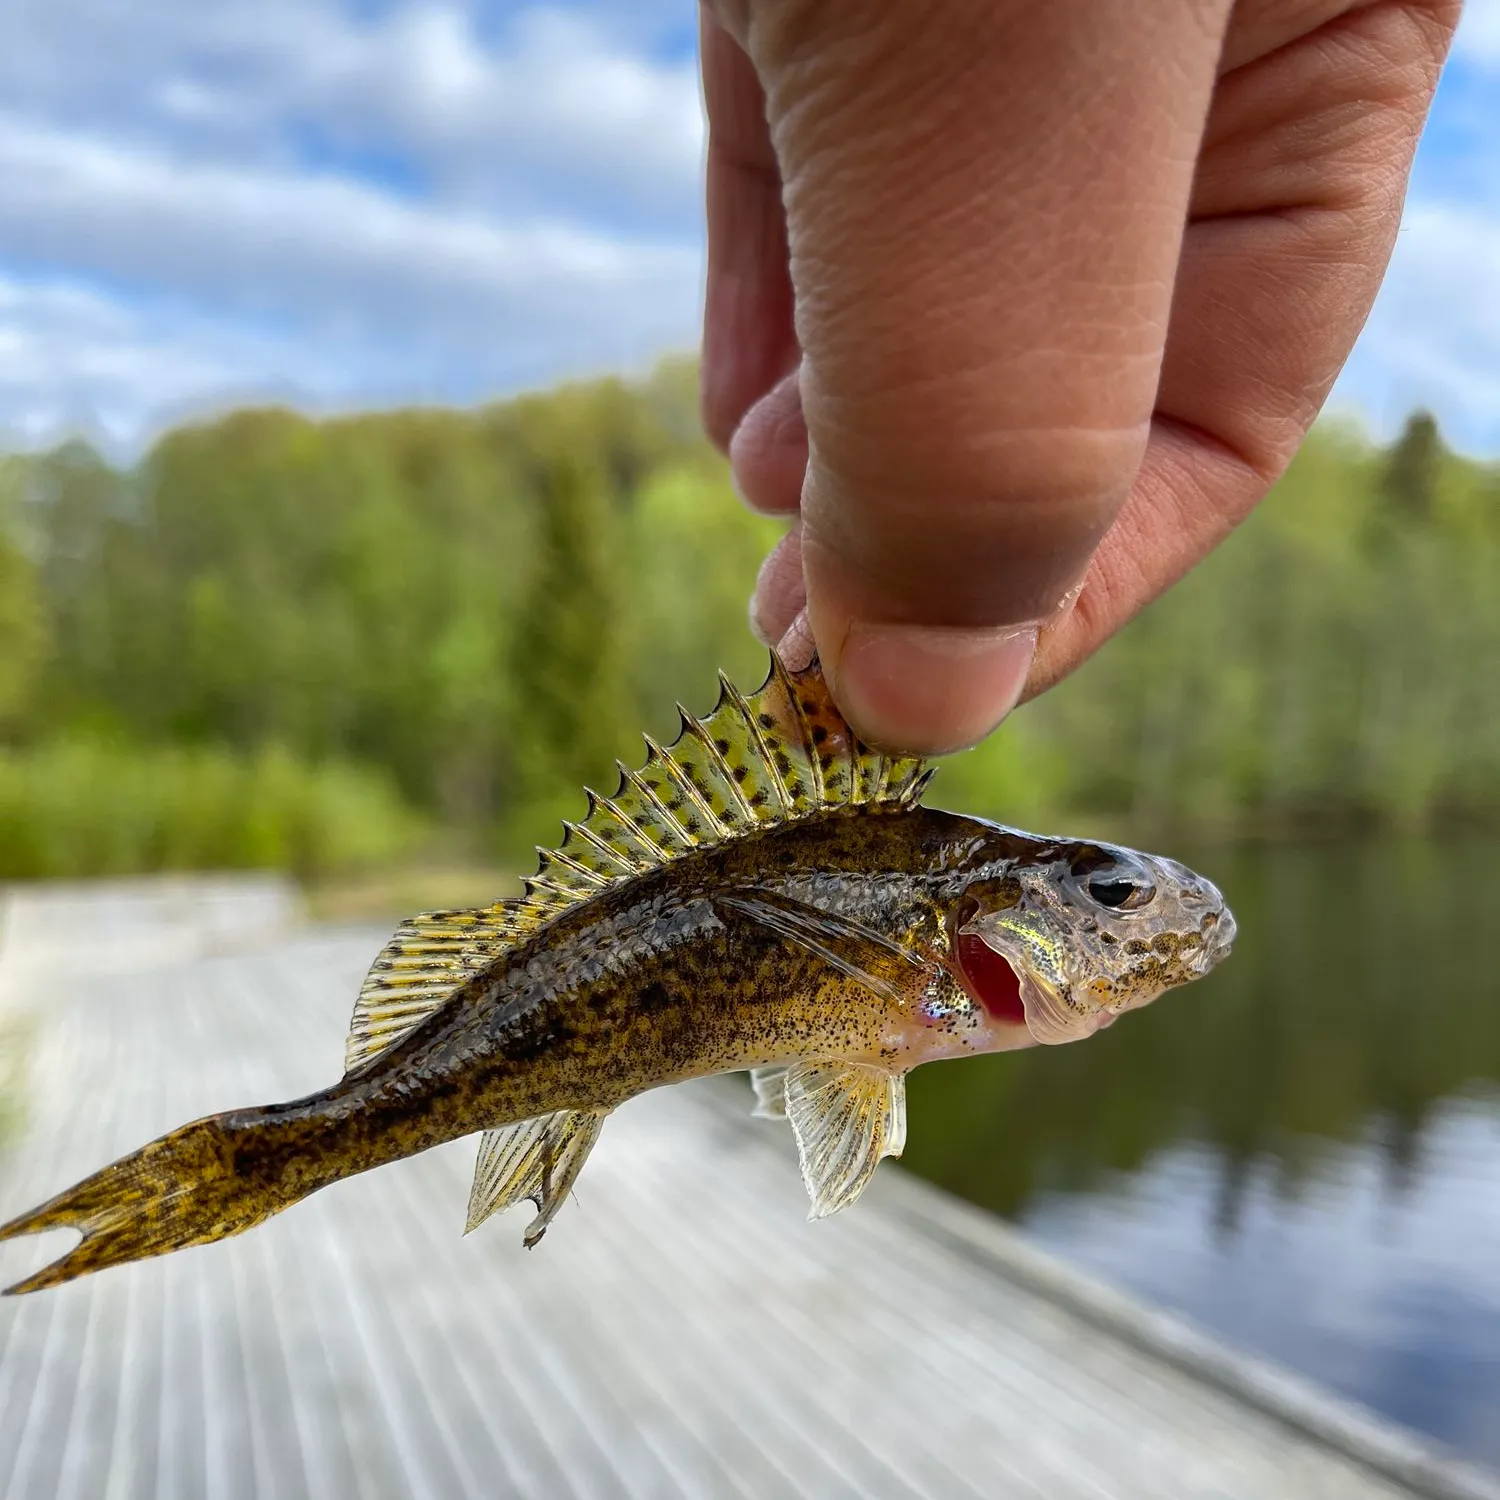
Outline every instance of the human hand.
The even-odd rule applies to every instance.
[[[703,411],[749,504],[798,519],[761,571],[751,611],[758,633],[794,655],[815,639],[835,698],[864,737],[888,747],[933,752],[975,743],[1015,705],[1064,676],[1243,520],[1291,460],[1362,326],[1390,255],[1413,153],[1460,8],[1454,0],[1137,0],[1128,6],[1089,0],[706,0],[701,56],[710,126]]]

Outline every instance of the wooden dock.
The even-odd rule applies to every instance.
[[[0,1304],[0,1496],[7,1500],[421,1500],[926,1497],[942,1500],[1424,1496],[1500,1500],[1500,1484],[1059,1266],[987,1217],[887,1168],[855,1211],[810,1226],[785,1127],[748,1121],[749,1090],[723,1080],[639,1099],[611,1120],[575,1195],[536,1252],[521,1249],[522,1210],[461,1236],[474,1144],[462,1142],[324,1191],[247,1236]],[[384,932],[287,927],[290,903],[270,885],[176,885],[18,892],[0,923],[0,1048],[26,1030],[25,1124],[0,1146],[0,1218],[8,1217],[164,1130],[211,1110],[296,1096],[336,1078],[351,997]],[[67,1247],[63,1234],[0,1246],[0,1282],[11,1282]]]

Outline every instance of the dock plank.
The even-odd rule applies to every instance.
[[[612,1118],[571,1202],[535,1253],[520,1247],[521,1212],[461,1235],[474,1144],[460,1142],[322,1192],[248,1235],[0,1304],[0,1496],[7,1500],[201,1500],[501,1500],[674,1500],[678,1497],[874,1497],[1222,1500],[1500,1495],[1500,1486],[1411,1446],[1407,1469],[1289,1417],[1274,1399],[1248,1399],[1180,1353],[1192,1340],[1144,1311],[1119,1318],[1105,1292],[1073,1295],[1071,1274],[888,1166],[856,1211],[809,1226],[786,1128],[745,1121],[749,1095],[722,1081],[646,1095]],[[150,964],[116,903],[111,921],[129,964],[117,971],[51,965],[33,940],[17,992],[33,1015],[26,1130],[0,1153],[0,1218],[28,1207],[107,1161],[200,1113],[303,1094],[337,1076],[351,997],[383,933],[282,931],[257,951],[185,959],[183,939]],[[0,1278],[13,1281],[67,1246],[65,1235],[0,1245]],[[88,930],[51,913],[53,931]]]

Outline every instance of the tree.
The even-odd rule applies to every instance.
[[[0,729],[17,724],[29,702],[33,686],[45,653],[46,636],[41,595],[33,563],[16,545],[0,533]]]
[[[1383,488],[1388,504],[1397,517],[1410,521],[1425,521],[1431,517],[1435,492],[1445,449],[1435,417],[1429,411],[1419,410],[1409,416],[1400,437],[1388,452]]]
[[[576,816],[578,789],[587,782],[612,791],[611,762],[630,750],[631,722],[620,603],[621,565],[620,519],[603,473],[585,457],[559,453],[541,472],[537,553],[525,605],[517,620],[512,659],[513,703],[517,788],[531,827],[566,803]]]

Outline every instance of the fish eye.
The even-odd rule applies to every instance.
[[[1085,888],[1092,899],[1100,905],[1115,910],[1136,909],[1146,905],[1154,898],[1155,888],[1152,882],[1127,878],[1120,871],[1107,871],[1085,881]]]

